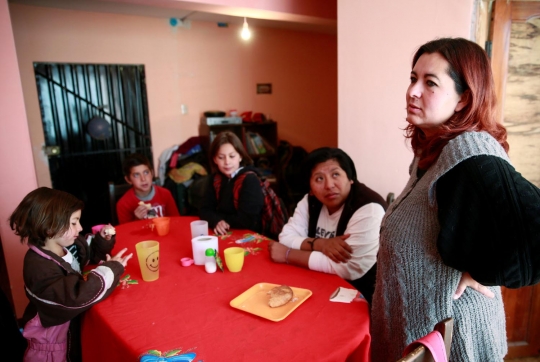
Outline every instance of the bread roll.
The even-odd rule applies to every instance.
[[[145,203],[142,201],[141,201],[137,204],[142,205],[144,205],[149,211],[152,207],[150,203]]]
[[[283,285],[272,288],[268,293],[270,295],[269,302],[268,301],[270,307],[274,308],[282,306],[289,302],[294,296],[292,289],[289,286]]]

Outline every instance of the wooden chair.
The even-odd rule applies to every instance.
[[[115,226],[118,225],[118,219],[116,209],[116,204],[119,199],[131,188],[131,184],[123,184],[117,185],[112,182],[109,182],[108,185],[109,200],[110,204],[111,224]]]
[[[444,342],[444,346],[446,351],[447,361],[449,360],[450,352],[453,330],[453,318],[448,318],[436,324],[433,330],[440,333]],[[397,361],[399,362],[433,362],[434,358],[428,348],[421,344],[415,348],[405,356]]]

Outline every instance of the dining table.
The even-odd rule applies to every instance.
[[[223,261],[223,272],[219,268],[213,273],[207,273],[203,264],[184,266],[180,259],[193,257],[190,224],[199,217],[181,216],[170,218],[170,228],[167,235],[158,236],[150,220],[140,220],[116,226],[116,241],[112,256],[125,247],[134,257],[129,260],[119,284],[111,295],[88,310],[83,317],[81,331],[83,362],[123,361],[315,361],[370,361],[369,304],[360,297],[349,303],[330,301],[330,297],[339,287],[353,289],[351,285],[337,275],[318,272],[295,266],[271,261],[267,247],[270,240],[249,230],[232,230],[227,235],[218,236],[218,253]],[[263,311],[262,315],[233,303],[261,286],[288,285],[299,292],[299,298],[294,298],[285,306],[270,308],[264,300],[259,300],[258,311]],[[149,240],[159,241],[159,279],[149,282],[143,282],[134,244]],[[229,247],[243,247],[245,256],[241,272],[229,272],[222,251]],[[280,313],[281,307],[284,312],[279,319],[272,316]]]

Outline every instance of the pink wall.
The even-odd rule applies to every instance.
[[[32,61],[146,64],[151,125],[156,158],[162,150],[197,133],[200,112],[211,109],[253,110],[271,114],[278,122],[280,137],[310,149],[324,145],[334,146],[339,137],[339,145],[353,157],[361,180],[385,196],[390,191],[399,193],[404,185],[412,155],[406,146],[401,129],[404,125],[404,95],[409,77],[411,56],[417,46],[438,36],[458,36],[469,37],[473,0],[410,0],[406,2],[354,0],[338,0],[338,57],[336,61],[336,39],[332,36],[257,28],[250,44],[240,42],[236,36],[239,28],[219,29],[212,23],[193,22],[191,29],[170,28],[166,19],[47,9],[14,4],[10,7],[25,103],[39,185],[50,183],[46,162],[40,151],[43,137],[32,65]],[[5,155],[12,155],[14,148],[24,158],[5,174],[15,176],[18,192],[13,188],[11,204],[3,202],[0,208],[4,220],[27,191],[35,187],[34,175],[24,167],[32,168],[29,143],[18,136],[9,153],[2,147],[0,156],[6,165],[14,162]],[[28,134],[21,102],[11,88],[19,81],[8,82],[16,72],[16,66],[2,68],[1,113],[10,112],[1,122],[16,129],[15,135]],[[18,271],[10,267],[10,276],[20,277],[20,247],[4,224],[0,223],[2,237],[11,259],[18,260]],[[11,43],[11,30],[6,41],[6,0],[0,0],[2,7],[0,22],[2,49]],[[254,92],[256,82],[273,82],[274,96],[256,96]],[[20,279],[11,280],[20,294],[15,296],[24,305]],[[0,59],[9,58],[14,63],[16,54],[2,51]],[[187,115],[180,115],[180,104],[186,104],[190,110]],[[339,109],[339,131],[335,128]],[[8,138],[2,130],[0,137]],[[10,134],[8,144],[15,138]]]
[[[355,161],[360,180],[385,197],[389,192],[400,193],[408,179],[408,169],[413,154],[404,139],[402,130],[405,126],[405,92],[409,82],[412,56],[418,47],[429,40],[446,36],[470,38],[474,0],[419,0],[397,1],[338,0],[338,95],[338,143]]]
[[[201,112],[214,109],[264,112],[278,122],[279,137],[309,150],[324,145],[337,146],[337,36],[263,28],[252,28],[253,36],[248,44],[239,39],[239,27],[219,28],[214,23],[192,22],[190,29],[170,27],[168,19],[43,8],[11,3],[10,10],[20,72],[11,70],[5,79],[14,77],[17,84],[22,84],[27,118],[16,123],[26,131],[17,133],[27,136],[30,131],[31,143],[18,143],[18,148],[23,147],[27,157],[32,152],[35,160],[24,163],[31,166],[32,175],[23,179],[27,182],[32,179],[32,186],[13,194],[13,205],[35,186],[36,174],[39,186],[51,186],[47,159],[41,150],[44,139],[32,62],[116,63],[123,64],[145,64],[150,119],[155,162],[163,150],[198,133]],[[10,280],[17,290],[23,290],[20,280],[21,264],[19,259],[12,268],[15,278]],[[256,95],[256,83],[273,83],[273,95]],[[19,314],[27,300],[22,293],[16,297],[24,302],[18,305]],[[7,246],[9,255],[21,249],[20,245],[13,247]],[[181,104],[187,105],[189,114],[181,115]],[[15,239],[7,229],[4,242]],[[21,185],[20,172],[16,172],[17,183]]]
[[[44,140],[32,62],[61,62],[145,64],[150,120],[155,159],[165,149],[198,134],[198,126],[202,112],[215,109],[263,112],[278,122],[279,137],[309,149],[324,145],[337,145],[337,36],[254,27],[251,41],[247,43],[238,38],[239,27],[219,28],[213,22],[191,22],[190,29],[170,27],[168,19],[55,9],[11,4],[10,8],[25,99],[36,163],[39,185],[50,185],[47,161],[40,149]],[[256,83],[273,83],[273,95],[256,95]],[[188,114],[181,115],[181,104],[187,105]]]
[[[23,288],[22,273],[22,260],[27,249],[12,232],[7,221],[9,217],[19,203],[26,194],[37,187],[37,184],[32,156],[28,125],[25,112],[23,94],[20,78],[7,0],[0,0],[0,63],[0,159],[2,166],[2,176],[0,180],[1,199],[0,208],[0,232],[10,280],[14,302],[18,316],[21,316],[27,301]]]

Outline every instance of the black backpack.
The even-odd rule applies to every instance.
[[[294,146],[287,141],[280,140],[277,152],[278,154],[279,164],[277,172],[279,190],[279,194],[283,197],[290,215],[292,214],[297,204],[309,190],[306,186],[302,169],[304,162],[307,157],[308,153],[302,146]]]

